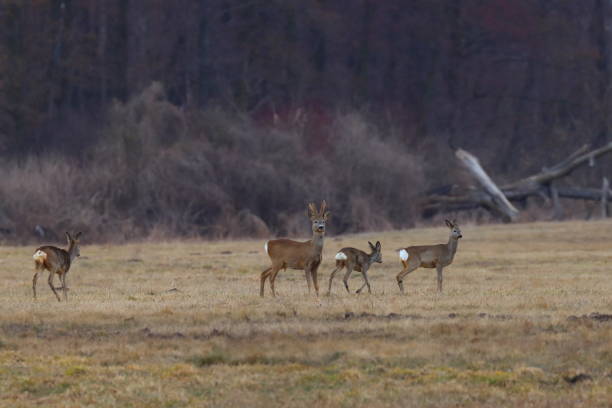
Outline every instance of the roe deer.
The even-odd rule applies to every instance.
[[[404,293],[403,278],[408,274],[420,267],[437,269],[437,277],[438,291],[442,293],[443,272],[443,268],[449,265],[453,262],[456,251],[457,251],[458,241],[463,236],[455,220],[451,221],[445,220],[446,224],[450,229],[450,236],[447,244],[443,244],[423,246],[413,246],[405,248],[399,250],[399,256],[403,266],[403,270],[397,275],[397,281],[401,292]]]
[[[287,239],[279,239],[267,241],[264,247],[272,262],[272,266],[261,273],[261,277],[260,296],[264,297],[264,292],[265,280],[269,278],[272,295],[276,296],[274,283],[279,270],[288,268],[300,270],[304,269],[309,291],[310,292],[312,278],[317,296],[319,292],[318,280],[317,276],[318,268],[321,262],[321,256],[325,231],[325,226],[329,213],[326,209],[326,203],[324,199],[319,210],[317,211],[315,204],[311,202],[308,206],[312,224],[313,238],[305,242],[300,242]]]
[[[48,283],[51,289],[59,301],[61,301],[53,284],[54,275],[57,273],[59,275],[62,286],[56,289],[62,289],[66,302],[67,298],[66,276],[70,268],[72,262],[75,258],[80,256],[79,239],[81,232],[76,233],[73,238],[67,231],[66,235],[68,242],[68,247],[66,250],[53,246],[43,246],[38,248],[35,252],[33,256],[35,264],[35,272],[33,278],[33,294],[36,299],[36,287],[38,278],[40,273],[44,272],[45,269],[49,271]]]
[[[365,282],[355,293],[360,293],[367,284],[369,294],[371,294],[371,289],[367,274],[370,267],[374,262],[382,263],[381,246],[380,242],[378,240],[374,246],[370,241],[368,243],[372,252],[369,254],[358,249],[349,247],[341,249],[335,256],[336,262],[336,267],[331,273],[329,280],[328,296],[331,292],[332,281],[337,271],[341,270],[346,267],[347,269],[343,279],[344,285],[349,294],[348,280],[353,270],[362,273]]]

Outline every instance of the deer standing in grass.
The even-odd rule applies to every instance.
[[[36,299],[36,286],[39,275],[45,270],[49,271],[48,283],[51,289],[59,301],[61,301],[56,289],[61,289],[67,302],[67,294],[66,277],[72,262],[75,258],[80,256],[79,239],[81,232],[76,233],[73,238],[67,231],[66,235],[68,242],[68,249],[63,249],[53,246],[43,246],[38,248],[35,252],[33,256],[35,264],[35,272],[33,278],[33,295]],[[55,288],[53,282],[55,274],[59,275],[62,286],[59,288]]]
[[[450,236],[447,244],[443,244],[423,246],[413,246],[404,248],[399,250],[399,256],[404,269],[396,277],[401,292],[404,293],[403,280],[405,276],[420,267],[429,268],[436,268],[437,272],[437,277],[438,291],[442,293],[443,273],[443,268],[449,265],[453,262],[458,246],[458,240],[463,237],[461,231],[455,220],[451,221],[445,220],[446,224],[450,230]]]
[[[343,278],[344,286],[349,294],[348,279],[353,271],[357,271],[362,273],[365,282],[355,293],[360,293],[367,284],[369,294],[371,294],[371,289],[367,274],[370,267],[374,262],[382,263],[381,246],[380,242],[378,240],[374,246],[370,241],[368,243],[372,252],[369,254],[358,249],[349,247],[341,249],[335,256],[336,262],[336,268],[330,273],[328,295],[330,295],[331,291],[332,281],[337,271],[341,270],[346,267],[347,270]]]
[[[264,288],[266,279],[269,279],[272,295],[276,296],[274,283],[278,272],[282,269],[291,269],[304,270],[308,286],[310,292],[312,279],[318,297],[319,291],[317,273],[321,260],[326,222],[330,214],[326,209],[326,202],[323,201],[318,211],[314,203],[310,203],[308,207],[312,224],[313,238],[305,242],[300,242],[287,239],[279,239],[267,241],[265,245],[265,249],[271,260],[272,266],[261,273],[261,277],[260,296],[264,297]]]

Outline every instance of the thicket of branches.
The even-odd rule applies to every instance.
[[[329,135],[324,140],[306,137],[309,118],[293,117],[290,121],[263,128],[249,119],[213,109],[209,110],[183,111],[168,101],[161,85],[155,83],[127,103],[116,102],[110,110],[108,122],[97,137],[98,143],[77,159],[55,154],[29,157],[25,160],[6,161],[1,165],[0,194],[4,219],[5,236],[16,236],[23,240],[34,237],[36,224],[52,237],[65,229],[81,229],[97,240],[139,238],[153,235],[227,237],[307,234],[305,203],[324,197],[334,205],[333,230],[340,231],[408,226],[415,219],[414,202],[419,190],[407,187],[423,185],[422,160],[395,140],[385,140],[382,131],[371,125],[358,113],[339,113],[330,119]]]
[[[296,234],[304,227],[303,210],[306,201],[327,198],[334,211],[336,232],[406,226],[417,221],[416,200],[425,189],[459,179],[451,159],[454,146],[464,148],[478,156],[491,176],[501,183],[538,171],[545,163],[554,163],[586,143],[598,146],[608,141],[612,123],[612,35],[607,29],[612,23],[612,3],[602,0],[569,1],[561,0],[355,1],[213,0],[149,1],[101,0],[7,0],[0,3],[0,235],[7,241],[32,239],[37,224],[51,234],[78,227],[89,231],[91,239],[128,238],[153,235],[210,236]],[[579,172],[572,177],[583,185],[599,185],[612,166],[600,164],[593,173]]]

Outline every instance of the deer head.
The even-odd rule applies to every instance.
[[[320,210],[317,210],[315,203],[309,203],[308,207],[309,211],[309,215],[312,223],[312,230],[314,233],[325,234],[325,225],[330,213],[326,209],[327,205],[325,199],[321,204]]]
[[[462,238],[462,234],[460,229],[456,221],[456,220],[453,219],[453,221],[445,220],[446,225],[451,229],[451,237],[458,240],[458,239]]]
[[[74,254],[74,257],[80,257],[79,239],[82,233],[81,232],[77,232],[74,236],[75,237],[71,236],[69,232],[65,232],[67,238],[69,251],[70,253],[72,250],[72,254]]]
[[[375,245],[368,241],[368,243],[372,251],[373,252],[369,255],[371,256],[372,262],[382,263],[381,245],[380,241],[377,241]]]

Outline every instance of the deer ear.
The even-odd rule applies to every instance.
[[[452,229],[453,228],[453,224],[448,220],[446,218],[445,223],[448,227]]]
[[[380,241],[377,241],[376,244],[376,248],[379,252],[381,249],[381,245]]]
[[[65,232],[66,237],[69,244],[72,240],[72,238],[69,233],[69,232]]]
[[[323,218],[326,222],[327,221],[331,213],[329,211],[325,211],[325,213],[323,214]]]
[[[457,222],[456,219],[453,219],[452,222],[453,226],[457,226]]]
[[[80,237],[82,233],[82,231],[81,233],[80,231],[76,233],[74,237],[75,240],[78,240]]]
[[[377,248],[369,241],[368,242],[368,243],[371,249],[374,250]]]

